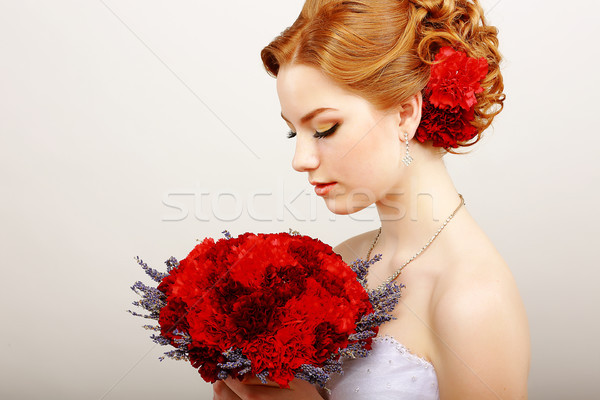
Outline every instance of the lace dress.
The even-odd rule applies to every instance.
[[[344,375],[334,374],[331,379],[325,386],[331,390],[330,400],[357,400],[361,399],[390,400],[439,400],[439,394],[437,376],[432,364],[410,352],[406,347],[390,336],[374,337],[371,353],[365,358],[344,361],[343,365]]]

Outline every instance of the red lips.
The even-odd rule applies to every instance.
[[[310,181],[311,184],[315,186],[315,193],[320,196],[326,195],[331,189],[335,186],[336,182],[325,182],[323,183],[315,181]]]
[[[317,186],[321,186],[329,184],[335,183],[334,181],[328,182],[322,182],[309,180],[309,183],[312,185]]]

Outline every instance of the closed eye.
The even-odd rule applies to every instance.
[[[318,139],[323,138],[332,134],[336,131],[339,126],[339,123],[337,123],[334,125],[329,129],[323,132],[316,131],[313,135],[313,137],[318,138]],[[288,138],[292,138],[296,136],[296,132],[294,132],[290,130],[287,135]]]

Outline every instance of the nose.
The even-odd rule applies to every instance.
[[[299,172],[304,172],[315,169],[319,166],[319,160],[318,151],[315,140],[311,140],[313,137],[306,137],[303,135],[297,134],[296,139],[296,144],[294,156],[292,162],[292,167]]]

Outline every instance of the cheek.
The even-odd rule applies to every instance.
[[[401,161],[402,156],[397,138],[393,137],[393,130],[381,123],[372,127],[372,125],[360,127],[350,141],[344,147],[344,167],[349,169],[356,170],[357,177],[364,178],[364,182],[371,181],[378,181],[378,177],[396,169]]]

